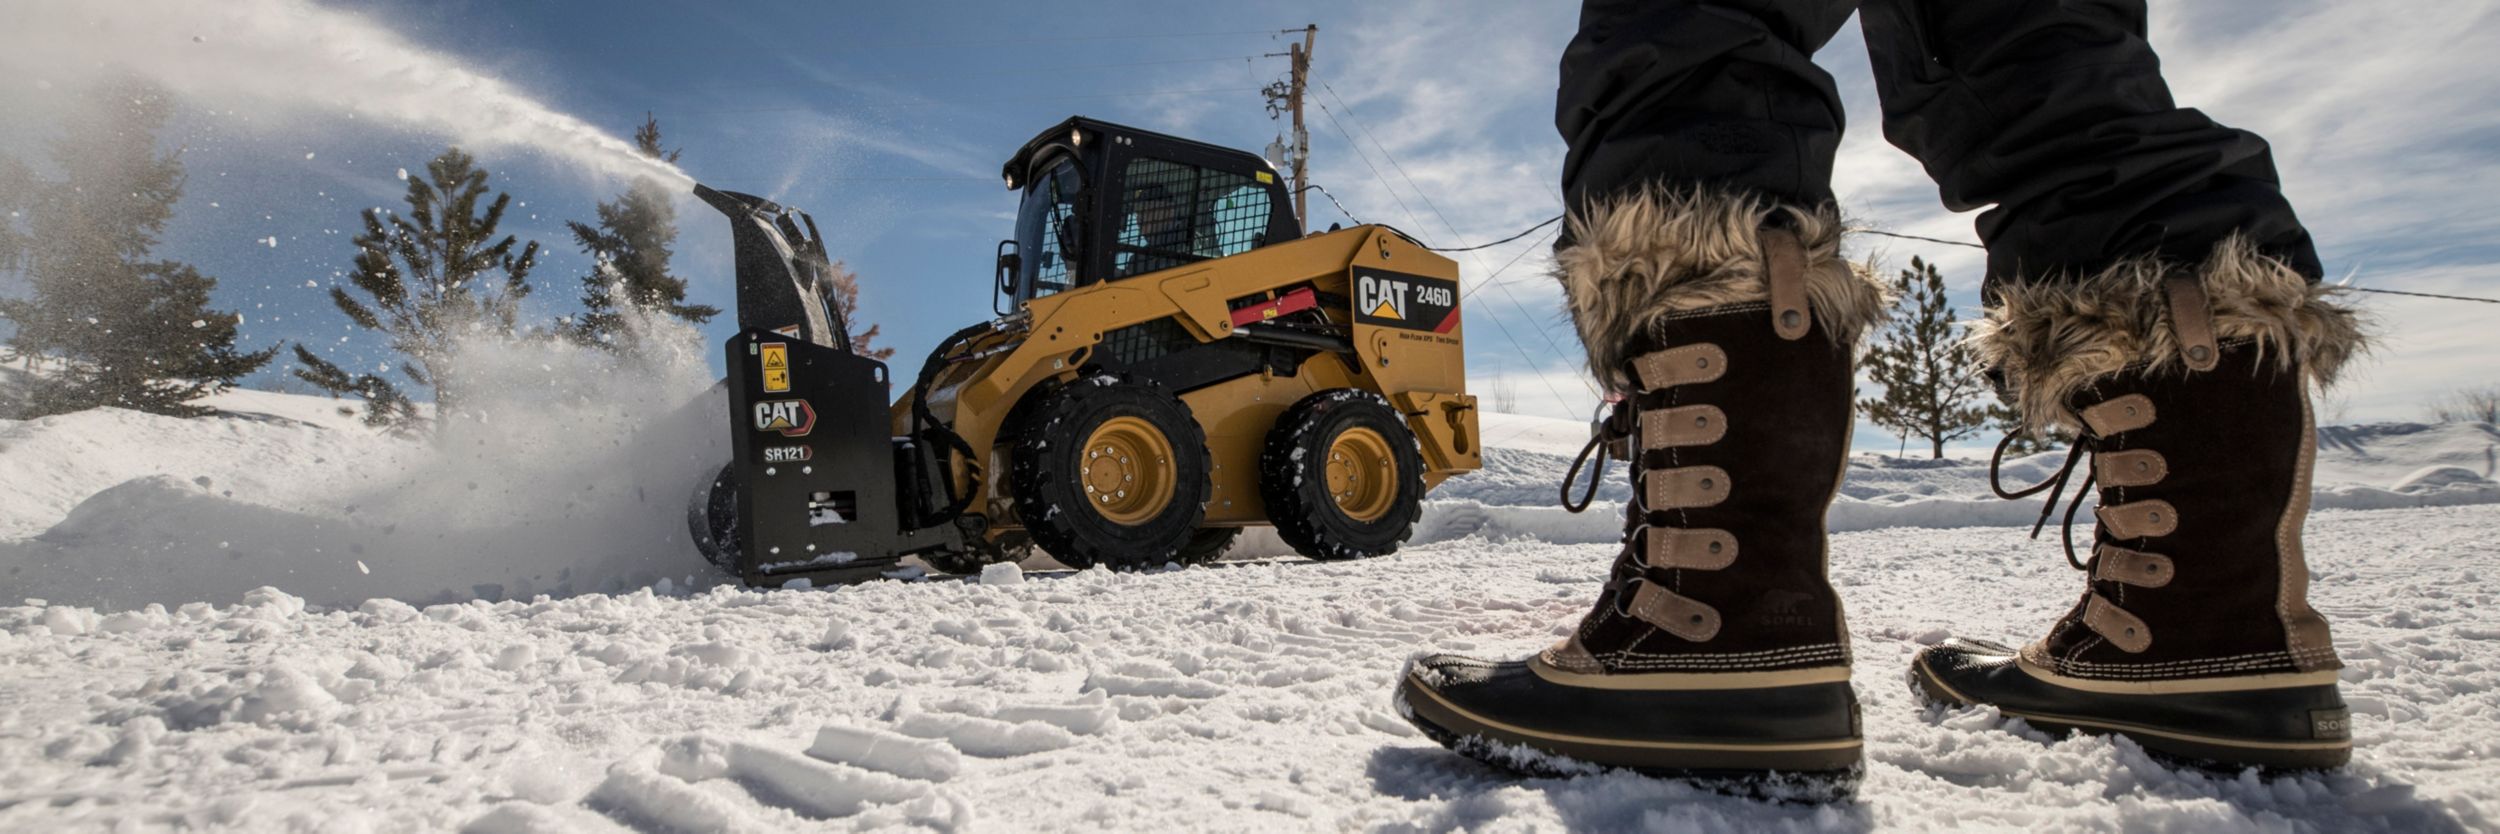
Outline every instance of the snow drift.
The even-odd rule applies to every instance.
[[[236,390],[213,400],[225,415],[188,421],[108,409],[0,425],[0,575],[6,594],[112,610],[204,600],[230,601],[267,584],[326,608],[349,608],[374,597],[422,603],[624,590],[659,582],[697,587],[727,580],[695,555],[683,522],[687,496],[728,454],[720,400],[693,349],[634,360],[564,344],[478,345],[457,360],[476,388],[470,411],[424,442],[380,434],[339,413],[340,402],[311,397]],[[1579,515],[1556,507],[1557,486],[1586,431],[1570,421],[1490,414],[1484,416],[1485,468],[1445,483],[1427,503],[1413,546],[1479,537],[1591,544],[1615,541],[1627,488],[1619,464],[1600,487],[1598,505]],[[2316,505],[2324,510],[2500,503],[2500,485],[2489,477],[2500,432],[2485,423],[2336,426],[2321,430]],[[1988,493],[1984,460],[1908,460],[1858,455],[1827,521],[1834,531],[2029,525],[2038,514],[2038,501],[1998,501]],[[1236,544],[1233,558],[1286,556],[1290,552],[1268,531],[1257,529]],[[2005,478],[2027,482],[2052,474],[2062,457],[2052,453],[2007,463]],[[645,343],[693,345],[690,333],[645,339]]]

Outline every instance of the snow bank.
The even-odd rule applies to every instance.
[[[276,585],[318,607],[351,608],[371,597],[427,603],[613,591],[659,584],[697,588],[725,580],[695,555],[682,523],[686,497],[727,455],[719,401],[701,360],[690,351],[620,369],[606,353],[559,345],[483,346],[461,358],[475,392],[468,411],[428,442],[395,438],[364,428],[330,399],[234,391],[215,400],[225,416],[182,421],[110,409],[0,425],[0,535],[0,575],[15,593],[108,610],[238,599],[253,588]],[[1483,416],[1484,469],[1446,481],[1427,501],[1415,546],[1477,537],[1588,544],[1614,541],[1628,490],[1620,463],[1601,481],[1595,507],[1577,516],[1558,509],[1557,486],[1587,434],[1576,421],[1490,414]],[[2382,424],[2321,429],[2316,508],[2380,509],[2500,503],[2500,485],[2489,478],[2500,432],[2485,424]],[[2039,501],[1998,501],[1988,492],[1985,461],[1896,459],[1855,456],[1827,524],[1836,531],[2029,525],[2038,515]],[[1241,537],[1229,558],[1281,557],[1291,550],[1264,528]],[[2029,483],[2054,473],[2064,456],[2048,454],[2006,462],[2005,479]],[[1022,578],[1016,566],[987,569],[981,581],[1012,587]],[[693,345],[691,333],[645,341]]]

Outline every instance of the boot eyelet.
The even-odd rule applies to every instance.
[[[1715,483],[1714,479],[1708,478],[1702,478],[1698,484],[1701,489],[1706,491],[1715,489]]]
[[[1690,616],[1689,620],[1691,624],[1698,625],[1703,623],[1705,619],[1704,615],[1696,613]]]
[[[2200,362],[2205,361],[2210,355],[2210,350],[2206,347],[2202,345],[2192,346],[2188,351],[2189,359]]]
[[[1782,311],[1781,318],[1781,323],[1783,327],[1795,328],[1800,322],[1801,318],[1797,311],[1793,310]]]
[[[2149,471],[2149,462],[2143,461],[2139,461],[2136,467],[2139,472]]]
[[[1706,428],[1709,422],[1707,416],[1697,416],[1693,424],[1698,428]]]
[[[2157,574],[2161,572],[2161,567],[2157,564],[2146,564],[2143,571],[2149,574]]]
[[[2148,513],[2147,516],[2148,521],[2152,523],[2160,523],[2162,519],[2162,514],[2156,511]]]
[[[1720,541],[1715,540],[1708,542],[1707,549],[1708,553],[1713,554],[1718,554],[1722,552],[1723,546]]]
[[[2124,635],[2128,637],[2135,637],[2137,634],[2137,629],[2132,627],[2124,628]]]
[[[1696,359],[1696,367],[1698,368],[1705,369],[1709,367],[1709,359],[1706,357],[1700,357]]]

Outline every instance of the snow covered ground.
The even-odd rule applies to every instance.
[[[680,404],[644,385],[541,408],[502,410],[433,444],[374,437],[322,400],[240,391],[220,401],[235,417],[181,422],[106,410],[0,426],[0,728],[0,830],[751,831],[924,827],[961,830],[1633,830],[2496,830],[2500,820],[2500,505],[2489,471],[2494,429],[2478,424],[2330,428],[2321,447],[2321,505],[2310,535],[2318,606],[2334,620],[2359,751],[2346,771],[2273,780],[2172,770],[2125,743],[2011,732],[1990,711],[1922,708],[1902,682],[1908,654],[1953,630],[2004,640],[2032,637],[2079,589],[2053,544],[2024,537],[2036,503],[1985,500],[1985,464],[1857,460],[1835,514],[1834,574],[1851,609],[1870,768],[1857,802],[1828,806],[1768,805],[1622,774],[1521,782],[1481,768],[1413,735],[1386,702],[1399,661],[1426,647],[1521,653],[1558,638],[1593,596],[1611,552],[1611,513],[1552,511],[1554,483],[1582,431],[1562,421],[1488,417],[1489,469],[1448,484],[1431,503],[1419,544],[1390,559],[1331,565],[1267,556],[1254,538],[1223,566],[1137,575],[1061,571],[1044,559],[986,576],[807,590],[723,588],[688,552],[678,511],[718,429],[704,400]],[[2007,477],[2037,478],[2058,462],[2047,456],[2013,465]]]

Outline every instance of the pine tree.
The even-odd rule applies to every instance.
[[[859,287],[857,274],[847,268],[843,262],[836,261],[830,264],[826,274],[835,306],[851,333],[850,342],[855,353],[870,359],[884,360],[893,356],[895,351],[892,347],[876,348],[872,343],[882,326],[871,324],[864,330],[858,330]]]
[[[1943,279],[1934,266],[1914,257],[1908,270],[1901,271],[1893,283],[1893,317],[1861,364],[1870,379],[1885,389],[1881,396],[1860,401],[1870,421],[1906,437],[1929,441],[1934,458],[1942,458],[1945,443],[1975,434],[1988,424],[1989,412],[1975,404],[1986,390],[1970,351],[1958,343],[1955,314],[1948,303]]]
[[[1993,403],[1987,406],[1988,417],[1996,430],[2010,438],[2005,444],[2005,454],[2010,457],[2022,457],[2056,450],[2071,442],[2071,438],[2064,432],[2052,429],[2047,437],[2039,437],[2022,427],[2020,411],[2002,403]]]
[[[597,204],[598,224],[567,223],[582,250],[592,258],[593,268],[582,280],[582,302],[586,310],[570,332],[582,343],[623,350],[632,332],[626,326],[629,314],[665,314],[699,325],[721,312],[715,307],[685,303],[687,280],[670,273],[671,245],[676,235],[674,208],[667,191],[658,182],[646,178],[633,183],[617,200]],[[646,113],[646,121],[634,134],[639,151],[648,157],[668,163],[677,162],[682,150],[663,151],[657,119]]]
[[[12,410],[31,417],[112,405],[174,416],[198,416],[214,411],[193,401],[225,389],[270,361],[278,348],[246,353],[235,348],[239,316],[208,307],[217,280],[182,262],[149,257],[184,188],[179,154],[159,155],[154,142],[172,109],[162,92],[136,83],[114,82],[100,88],[96,104],[68,120],[69,131],[53,145],[60,181],[41,181],[15,162],[0,168],[0,187],[12,194],[8,232],[0,235],[0,267],[19,270],[29,290],[27,297],[0,299],[0,315],[14,324],[7,349],[31,370]]]
[[[409,176],[404,198],[409,210],[405,216],[374,209],[366,210],[349,281],[365,296],[361,300],[339,285],[331,289],[332,302],[356,325],[384,333],[391,348],[405,358],[399,369],[410,384],[432,388],[438,415],[453,412],[459,383],[448,362],[459,341],[476,336],[511,337],[518,331],[519,302],[531,291],[526,279],[537,258],[539,244],[530,241],[515,255],[516,238],[495,235],[512,196],[500,192],[480,211],[479,204],[488,192],[488,173],[456,146],[428,162],[424,177]],[[398,427],[412,426],[416,420],[410,397],[385,375],[352,373],[300,347],[298,377],[335,395],[355,394],[368,400],[367,423]]]

